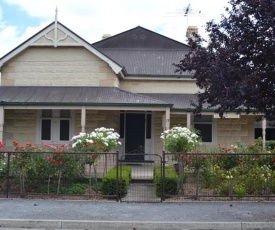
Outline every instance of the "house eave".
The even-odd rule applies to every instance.
[[[148,107],[170,107],[170,108],[174,105],[170,104],[160,104],[140,103],[97,103],[77,102],[36,102],[38,103],[30,102],[0,102],[0,105],[3,106],[122,106],[141,107],[141,106]]]

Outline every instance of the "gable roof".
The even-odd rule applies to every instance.
[[[181,74],[175,72],[175,68],[172,63],[179,63],[179,61],[183,59],[190,49],[187,45],[174,40],[154,32],[139,26],[132,29],[92,44],[95,47],[103,53],[121,65],[124,66],[128,74],[134,76],[138,75],[159,77],[162,76],[177,76]],[[187,72],[185,76],[190,76]]]
[[[115,73],[123,76],[123,67],[98,50],[89,43],[59,22],[55,21],[50,24],[27,40],[15,48],[5,55],[0,59],[0,69],[3,64],[11,59],[21,52],[28,48],[30,46],[52,46],[56,47],[57,46],[82,46],[101,59],[107,63],[108,63]],[[44,37],[50,42],[46,44],[44,43],[40,44],[35,42]],[[62,43],[62,40],[67,39],[65,38],[70,37],[73,43],[68,43],[66,42]],[[58,31],[62,31],[65,35],[64,37],[60,38],[58,36]],[[46,35],[53,31],[54,31],[54,37],[50,38]]]
[[[53,105],[51,106],[61,105],[80,106],[78,105],[103,106],[147,106],[151,107],[160,106],[166,106],[170,107],[173,105],[171,103],[167,103],[160,100],[154,99],[147,96],[133,93],[114,87],[69,87],[27,86],[0,86],[0,105],[4,105],[8,106],[15,105],[31,105],[35,106],[42,105]]]

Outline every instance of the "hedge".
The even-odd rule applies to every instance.
[[[166,166],[165,169],[165,192],[164,190],[165,196],[174,195],[178,194],[179,188],[179,177],[174,167],[175,166]],[[154,167],[154,176],[155,192],[157,196],[161,196],[161,190],[162,192],[161,186],[162,188],[161,177],[161,167],[157,166],[159,167]]]
[[[117,171],[116,167],[110,170],[103,176],[102,181],[101,190],[103,195],[114,196],[116,195],[116,185],[117,181],[116,174],[117,176]],[[131,181],[131,167],[129,166],[122,166],[121,170],[122,174],[120,177],[120,170],[119,172],[118,187],[119,185],[120,194],[122,197],[126,195],[128,191],[129,186]]]

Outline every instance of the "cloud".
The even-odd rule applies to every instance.
[[[18,25],[7,25],[0,11],[0,56],[14,48],[36,33],[55,19],[55,9],[58,8],[58,20],[63,24],[87,41],[91,43],[95,42],[101,39],[102,35],[107,33],[113,35],[120,33],[133,28],[139,25],[181,42],[185,42],[185,37],[187,17],[184,17],[183,10],[190,4],[191,9],[203,12],[203,15],[195,15],[191,10],[188,19],[188,25],[194,24],[200,27],[200,34],[204,31],[203,25],[212,18],[219,17],[227,0],[183,0],[171,0],[167,1],[151,0],[140,0],[136,1],[122,0],[112,1],[108,0],[53,0],[42,1],[32,0],[3,0],[5,3],[17,8],[22,11],[33,20],[37,20],[36,26],[31,26],[26,24],[22,33],[22,27],[20,34]]]

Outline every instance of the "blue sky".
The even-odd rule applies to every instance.
[[[219,20],[228,0],[149,0],[118,0],[114,1],[110,0],[50,0],[45,1],[39,0],[0,0],[0,58],[8,52],[29,38],[55,20],[55,9],[58,8],[58,20],[67,27],[76,33],[84,39],[92,43],[100,40],[103,34],[109,34],[114,35],[133,28],[137,26],[141,26],[181,42],[185,42],[185,34],[187,26],[198,26],[200,34],[204,34],[204,26],[206,22],[212,19]],[[184,12],[189,8],[188,17],[184,16]]]

